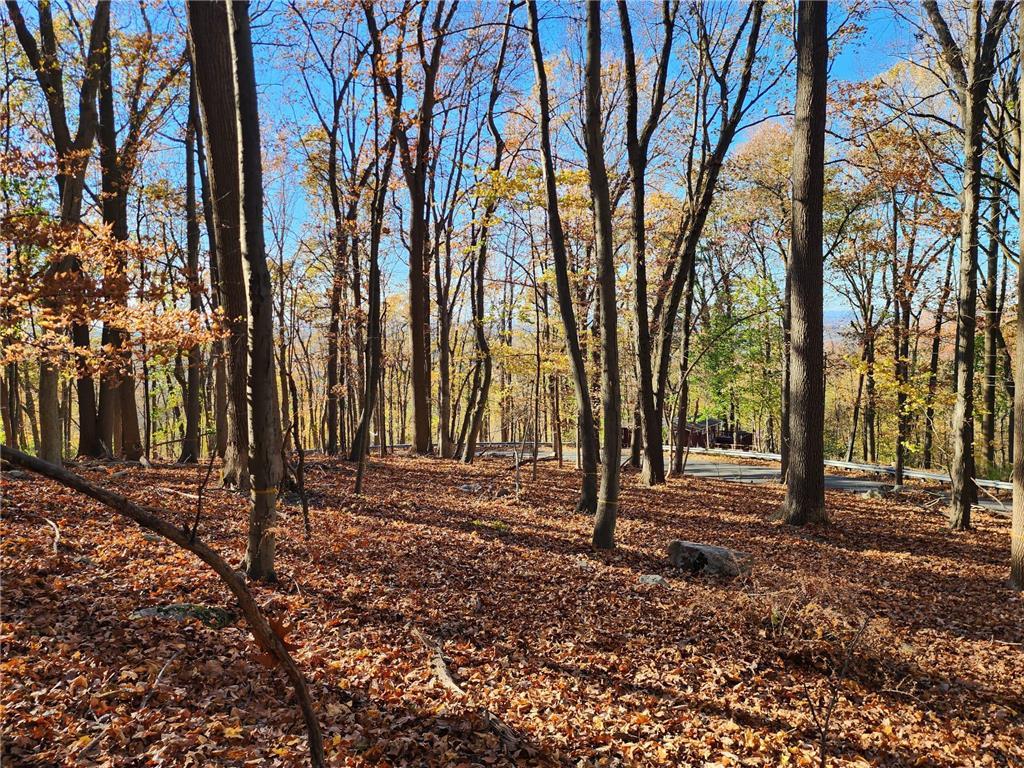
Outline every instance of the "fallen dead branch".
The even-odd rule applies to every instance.
[[[214,570],[234,595],[258,645],[263,651],[272,655],[283,668],[292,685],[306,724],[311,761],[315,768],[322,768],[325,764],[320,727],[304,677],[285,646],[283,641],[273,629],[245,583],[231,566],[215,551],[199,539],[192,537],[187,529],[179,529],[158,515],[155,510],[137,505],[124,497],[87,481],[68,470],[0,444],[0,456],[14,464],[72,488],[98,501],[140,525],[162,536],[195,555]]]
[[[195,500],[199,498],[197,494],[196,494],[165,486],[153,486],[153,489],[161,492],[168,493]]]
[[[25,510],[20,510],[21,514],[23,514],[44,522],[52,529],[54,538],[52,544],[53,552],[56,554],[58,550],[61,539],[61,534],[58,525],[52,520],[41,515]]]
[[[181,652],[179,649],[167,660],[161,668],[139,706],[139,709],[144,709],[153,695],[163,676],[171,663],[177,659]]]
[[[412,635],[431,653],[430,667],[434,677],[444,688],[459,698],[467,698],[468,694],[454,679],[449,670],[440,645],[417,628],[412,628]],[[482,718],[496,734],[507,751],[513,754],[521,750],[528,752],[533,752],[512,728],[503,722],[499,717],[486,707],[481,706],[479,712]]]

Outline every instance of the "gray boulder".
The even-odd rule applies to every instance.
[[[703,573],[727,577],[734,577],[748,574],[752,566],[752,555],[723,547],[680,540],[673,540],[668,546],[669,559],[672,566],[694,573]]]
[[[638,580],[640,584],[653,586],[670,587],[669,583],[665,578],[658,574],[646,574],[640,576]]]

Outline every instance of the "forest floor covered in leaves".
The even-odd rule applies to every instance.
[[[263,606],[293,628],[288,636],[318,706],[330,765],[817,766],[819,721],[836,691],[828,745],[831,766],[1024,766],[1024,600],[1005,586],[1009,522],[980,513],[972,533],[950,534],[941,515],[908,501],[829,493],[832,524],[797,531],[772,520],[783,490],[690,478],[643,490],[626,474],[615,552],[591,552],[589,518],[572,513],[578,474],[544,463],[535,482],[526,466],[518,499],[508,460],[485,460],[470,468],[448,461],[396,457],[372,461],[363,498],[352,496],[354,466],[313,457],[308,472],[313,534],[306,540],[297,504],[287,504],[279,532],[278,586],[253,586]],[[222,626],[218,610],[182,621],[159,615],[132,617],[140,609],[186,603],[235,611],[226,589],[198,560],[95,503],[48,481],[4,479],[2,682],[3,765],[294,765],[306,760],[305,732],[283,673],[260,665],[254,643],[240,620]],[[191,520],[203,468],[79,465],[76,471],[139,502],[172,510],[179,525]],[[664,550],[674,537],[728,546],[754,554],[753,575],[730,582],[672,571]],[[235,494],[208,491],[199,535],[237,563],[245,541],[246,501]],[[442,647],[449,673],[467,695],[456,696],[439,684],[428,643]],[[668,584],[640,582],[659,573]]]

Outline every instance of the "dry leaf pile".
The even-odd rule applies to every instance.
[[[590,552],[590,520],[572,513],[577,473],[546,464],[516,499],[508,461],[484,460],[472,468],[442,460],[393,458],[371,462],[364,497],[352,497],[353,465],[317,458],[307,465],[313,536],[304,540],[298,504],[285,505],[279,531],[279,585],[254,587],[311,683],[331,765],[817,766],[819,733],[811,710],[837,692],[828,743],[832,766],[1024,766],[1024,600],[1005,586],[1008,521],[982,514],[970,534],[950,534],[936,511],[905,501],[830,493],[831,526],[794,531],[772,520],[782,490],[692,479],[643,490],[627,475],[615,552]],[[296,765],[307,760],[303,724],[279,669],[268,668],[243,624],[222,612],[236,612],[220,582],[192,557],[67,489],[33,478],[4,481],[2,675],[3,765]],[[115,469],[85,464],[76,471],[139,502],[172,510],[181,526],[191,521],[202,468]],[[731,582],[673,572],[664,551],[674,537],[723,545],[754,554],[753,577]],[[241,560],[247,512],[245,500],[221,490],[207,491],[198,534],[235,562]],[[648,574],[661,574],[668,584],[639,582]]]

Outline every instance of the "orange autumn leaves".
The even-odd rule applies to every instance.
[[[215,311],[194,312],[169,304],[166,297],[174,294],[166,275],[153,274],[153,265],[167,262],[171,256],[152,243],[115,239],[108,227],[96,221],[70,225],[46,215],[32,199],[31,185],[49,166],[17,152],[0,157],[0,166],[20,178],[21,205],[0,219],[0,236],[7,244],[3,258],[4,284],[0,296],[0,363],[40,359],[69,373],[107,373],[122,370],[132,357],[170,357],[179,351],[210,342],[222,334],[223,316]],[[84,324],[97,333],[100,327],[121,331],[119,346],[106,343],[88,348],[74,346],[67,329],[72,324]],[[198,280],[200,276],[181,275],[181,281]]]

